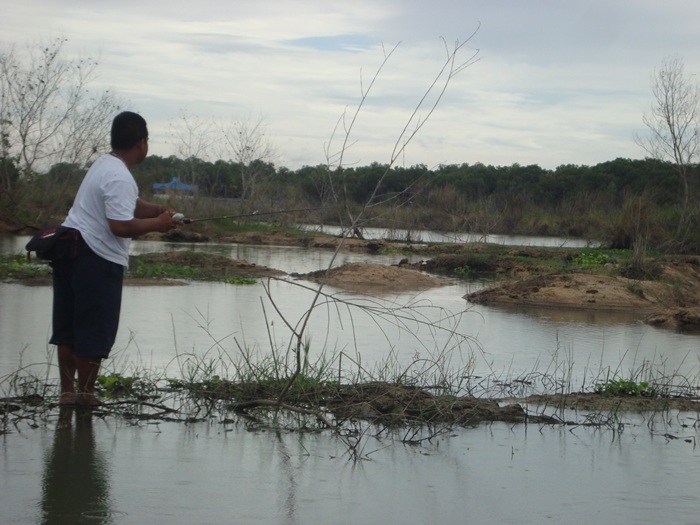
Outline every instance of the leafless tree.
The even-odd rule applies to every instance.
[[[408,146],[419,133],[437,108],[454,77],[481,59],[478,50],[463,58],[464,48],[478,30],[478,26],[474,33],[463,42],[456,41],[452,47],[443,39],[445,58],[439,70],[408,116],[394,143],[386,169],[375,186],[369,199],[358,212],[351,211],[344,178],[342,176],[345,155],[352,144],[351,138],[354,127],[366,101],[369,96],[376,81],[400,44],[384,52],[384,59],[367,86],[361,81],[361,96],[359,104],[351,115],[343,114],[339,120],[329,142],[326,146],[326,157],[330,172],[342,174],[337,184],[336,199],[343,204],[350,225],[346,230],[355,236],[361,237],[362,225],[365,220],[366,211],[371,208],[390,201],[398,202],[401,196],[396,194],[385,196],[382,192],[383,182],[390,171],[403,156]],[[414,188],[406,187],[403,194],[408,194]]]
[[[199,184],[203,162],[209,159],[217,144],[216,124],[214,120],[190,115],[182,110],[179,120],[170,126],[170,134],[172,138],[173,146],[176,155],[184,160],[182,173],[178,174],[181,180],[189,184]]]
[[[93,93],[88,87],[97,77],[98,62],[89,58],[64,58],[65,38],[57,38],[49,43],[30,45],[25,53],[20,53],[15,46],[0,50],[0,118],[3,136],[7,143],[7,149],[24,177],[39,169],[45,169],[59,161],[85,165],[108,146],[109,118],[119,107],[119,101],[112,92]]]
[[[228,157],[240,166],[241,178],[241,198],[253,205],[258,197],[258,186],[266,172],[265,168],[276,160],[278,155],[267,132],[267,122],[262,115],[255,119],[242,118],[233,120],[229,125],[222,127],[223,139],[223,147],[222,158]]]
[[[678,233],[682,232],[686,226],[689,211],[691,182],[689,178],[691,165],[697,161],[700,153],[700,87],[692,75],[686,74],[683,59],[674,55],[665,58],[658,69],[652,74],[651,85],[653,100],[649,114],[644,114],[643,121],[650,133],[644,136],[635,135],[635,142],[654,158],[673,162],[680,181],[681,218],[678,228]]]
[[[190,115],[184,111],[181,111],[179,120],[175,124],[171,124],[170,134],[172,138],[175,154],[179,157],[185,159],[197,158],[203,160],[207,160],[212,153],[212,149],[215,148],[217,140],[216,133],[216,126],[213,119],[209,120]]]
[[[340,182],[339,199],[344,203],[345,211],[350,222],[326,269],[325,277],[316,288],[309,306],[294,324],[282,313],[272,297],[269,286],[265,287],[268,296],[279,315],[292,333],[289,344],[296,358],[296,367],[279,397],[280,402],[301,372],[308,327],[311,321],[312,314],[319,305],[326,302],[337,303],[338,299],[325,293],[324,286],[347,237],[357,235],[366,219],[366,213],[369,208],[396,198],[396,195],[384,198],[381,193],[382,184],[389,171],[401,157],[405,150],[422,129],[435,111],[454,77],[478,61],[478,50],[463,57],[466,45],[476,32],[463,42],[456,42],[451,49],[444,40],[445,57],[437,73],[408,116],[403,127],[398,133],[391,152],[389,165],[374,187],[370,197],[363,205],[359,211],[354,212],[350,210],[342,174],[344,156],[352,142],[352,135],[355,123],[377,79],[397,48],[397,46],[384,54],[384,58],[368,86],[361,88],[361,99],[353,114],[347,119],[343,114],[326,148],[326,153],[330,174],[334,170],[340,172]],[[384,315],[395,318],[397,325],[404,326],[406,319],[400,314],[379,308],[372,315]],[[415,321],[417,316],[409,306],[407,315]],[[340,138],[340,146],[334,151],[336,132]],[[342,124],[342,132],[338,131]],[[359,307],[358,303],[351,306]]]

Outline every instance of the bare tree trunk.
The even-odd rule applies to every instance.
[[[684,73],[684,63],[679,56],[665,57],[660,67],[653,74],[651,84],[653,99],[650,113],[643,117],[643,121],[649,131],[649,135],[644,137],[635,136],[635,142],[654,158],[674,163],[679,180],[680,204],[681,214],[677,229],[677,235],[680,239],[685,233],[688,225],[690,197],[689,167],[696,162],[700,151],[700,85]]]

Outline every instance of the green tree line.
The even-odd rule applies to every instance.
[[[374,206],[370,207],[366,225],[404,230],[425,229],[482,234],[515,234],[572,236],[599,240],[616,247],[631,247],[636,242],[643,241],[647,247],[672,250],[695,251],[700,244],[700,236],[696,234],[700,213],[691,213],[693,226],[680,239],[675,232],[680,213],[678,176],[672,163],[653,159],[633,160],[621,158],[591,166],[567,165],[546,169],[536,165],[497,166],[481,164],[442,165],[432,169],[425,166],[391,167],[380,163],[333,170],[324,165],[307,166],[294,170],[257,160],[258,188],[254,197],[242,200],[243,173],[251,167],[232,161],[207,161],[153,155],[133,170],[143,196],[153,198],[153,183],[168,182],[174,177],[200,188],[194,193],[171,193],[161,196],[191,214],[249,212],[253,210],[278,211],[288,209],[317,208],[318,212],[305,214],[299,221],[343,225],[342,206],[359,207],[369,200],[381,179]],[[12,189],[1,196],[4,220],[25,226],[38,226],[66,213],[86,170],[74,164],[61,163],[53,166],[45,173],[19,178],[16,169]],[[700,168],[696,164],[691,171],[691,195],[698,201]]]

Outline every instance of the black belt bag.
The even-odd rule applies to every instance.
[[[28,259],[30,258],[31,252],[35,252],[39,259],[55,262],[75,258],[87,248],[86,244],[78,230],[60,225],[55,225],[46,227],[37,232],[30,240],[25,247]]]

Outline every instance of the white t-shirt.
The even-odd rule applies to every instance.
[[[126,221],[133,219],[138,193],[137,184],[125,164],[118,158],[108,154],[97,159],[90,168],[82,182],[66,220],[62,225],[79,230],[86,243],[99,257],[128,267],[130,239],[115,236],[109,228],[108,219]]]

